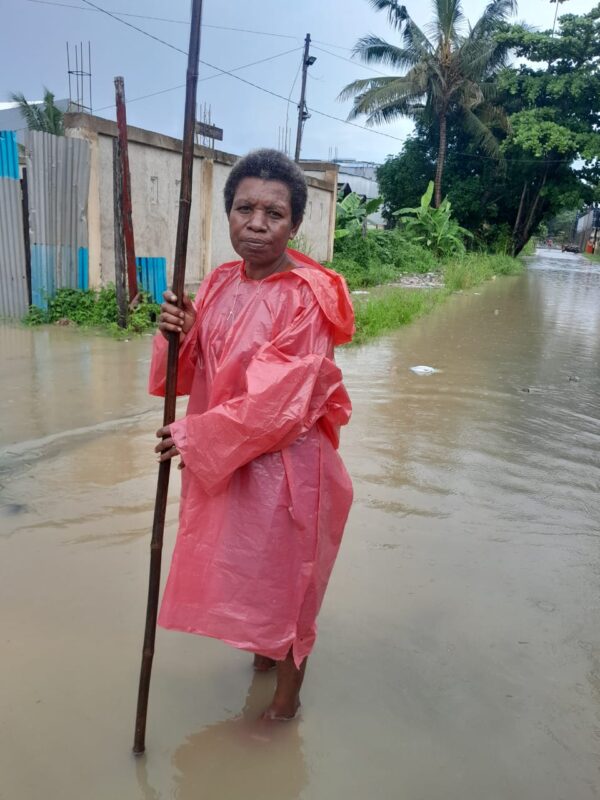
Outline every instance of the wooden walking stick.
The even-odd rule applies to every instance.
[[[202,0],[193,0],[192,9],[187,74],[180,198],[172,290],[177,298],[177,303],[181,308],[184,289],[192,184],[196,105]],[[162,548],[171,459],[160,462],[152,532],[148,599],[137,708],[133,752],[137,755],[144,753],[148,699],[155,640],[160,580]],[[171,424],[175,420],[179,341],[179,333],[169,332],[167,372],[163,426]]]

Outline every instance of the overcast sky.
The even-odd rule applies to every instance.
[[[350,50],[359,37],[371,32],[397,42],[384,14],[374,12],[366,0],[205,0],[200,58],[227,71],[263,59],[272,59],[238,71],[238,75],[285,98],[292,96],[291,104],[201,64],[198,103],[210,105],[213,122],[225,129],[222,150],[240,154],[256,146],[276,146],[287,117],[294,145],[300,84],[299,71],[305,34],[311,32],[316,63],[308,70],[307,99],[309,107],[344,120],[352,103],[339,103],[336,96],[349,81],[374,74],[358,62],[349,64]],[[40,99],[45,85],[59,98],[68,97],[66,43],[92,42],[93,104],[95,113],[114,119],[114,75],[125,76],[128,123],[181,138],[184,100],[183,87],[144,99],[137,98],[185,83],[186,56],[88,7],[80,0],[55,0],[68,8],[32,0],[0,0],[0,101],[9,99],[10,91],[23,91],[31,100]],[[374,129],[398,139],[360,130],[314,113],[305,128],[302,157],[327,158],[336,147],[339,157],[383,161],[387,153],[396,153],[412,126],[408,120]],[[159,21],[128,16],[125,20],[185,51],[187,47],[190,0],[94,0],[95,4],[116,13],[161,17],[176,21]],[[518,17],[541,29],[551,28],[556,6],[548,0],[521,0]],[[422,26],[431,18],[431,4],[426,1],[407,0],[406,4],[413,18]],[[594,0],[566,0],[560,12],[585,13],[595,6]],[[486,0],[463,0],[466,14],[473,23],[485,8]],[[224,30],[213,26],[262,31],[258,33]]]

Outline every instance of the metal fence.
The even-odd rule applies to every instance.
[[[24,315],[30,302],[44,309],[59,287],[88,288],[88,241],[87,208],[90,173],[90,146],[85,140],[60,137],[38,131],[27,131],[23,136],[23,152],[20,156],[15,131],[0,131],[0,316],[18,318]]]
[[[137,276],[139,287],[150,295],[151,299],[158,303],[162,302],[162,295],[167,289],[166,266],[166,258],[160,257],[136,257]]]
[[[598,232],[600,228],[600,208],[592,207],[578,214],[576,225],[575,241],[581,250],[590,252],[597,247],[597,244],[600,239]]]
[[[11,131],[0,131],[0,316],[20,318],[26,311],[29,303],[27,281],[21,183],[20,185],[18,146],[15,133]]]
[[[43,307],[59,288],[87,288],[87,275],[83,275],[82,264],[86,262],[88,241],[87,220],[87,206],[90,171],[90,146],[85,140],[56,136],[36,131],[28,131],[24,137],[28,177],[29,221],[31,248],[31,290],[33,303]]]

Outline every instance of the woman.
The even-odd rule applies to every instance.
[[[269,719],[290,719],[296,716],[306,660],[315,642],[316,620],[351,505],[352,485],[337,451],[340,427],[349,421],[351,405],[334,358],[334,346],[351,340],[354,328],[353,313],[345,283],[339,275],[286,246],[302,223],[307,195],[306,181],[299,167],[275,150],[259,150],[236,162],[223,191],[232,245],[242,260],[221,265],[205,279],[193,304],[186,296],[180,311],[171,292],[166,292],[158,325],[164,337],[155,337],[149,392],[164,395],[168,331],[180,333],[178,393],[191,395],[185,418],[157,431],[159,462],[180,455],[183,474],[179,530],[159,618],[160,626],[210,636],[255,653],[255,670],[278,669],[275,697],[263,716]]]

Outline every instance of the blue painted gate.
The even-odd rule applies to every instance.
[[[166,258],[162,257],[136,257],[137,273],[139,288],[148,293],[154,301],[158,303],[162,302],[162,295],[167,289],[166,264]]]

